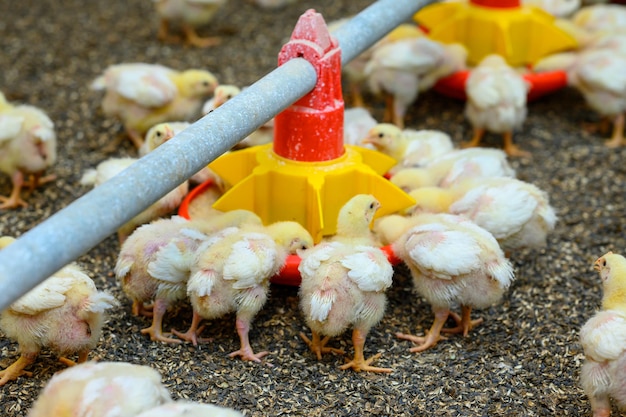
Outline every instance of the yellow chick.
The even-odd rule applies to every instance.
[[[180,25],[183,31],[185,37],[184,39],[187,44],[198,47],[207,47],[214,46],[220,43],[220,37],[200,37],[197,33],[197,28],[206,25],[212,21],[214,16],[226,2],[226,0],[153,0],[156,11],[160,19],[160,24],[158,34],[158,39],[162,41],[173,41],[177,39],[169,35],[170,23],[174,22]]]
[[[76,364],[65,356],[78,353],[78,363],[86,361],[90,350],[95,346],[101,335],[105,318],[104,311],[118,304],[111,294],[99,292],[91,278],[76,264],[69,264],[12,304],[0,314],[0,328],[7,337],[18,342],[21,353],[20,358],[7,368],[0,372],[0,386],[23,375],[31,375],[24,369],[35,361],[41,349],[46,347],[55,351],[61,356],[60,361],[69,365]],[[10,237],[3,237],[0,241],[0,250],[15,240]]]
[[[479,146],[485,131],[502,134],[504,141],[504,151],[511,156],[529,157],[530,153],[522,150],[513,143],[513,131],[521,127],[525,120],[527,112],[527,94],[531,85],[514,69],[510,67],[502,56],[494,54],[486,57],[473,69],[467,79],[465,89],[467,96],[465,115],[473,127],[473,136],[470,142],[465,143],[463,147],[472,147]]]
[[[390,181],[406,192],[426,186],[450,187],[469,178],[504,177],[515,177],[515,171],[508,163],[506,154],[502,150],[482,148],[470,148],[459,150],[453,150],[435,159],[424,167],[416,168],[403,168],[394,173]]]
[[[626,374],[624,370],[626,366],[626,259],[620,255],[609,252],[595,261],[594,268],[599,273],[603,287],[603,296],[601,310],[588,320],[580,330],[580,339],[585,355],[585,361],[581,369],[580,378],[581,384],[590,401],[594,417],[610,417],[611,407],[610,401],[611,397],[621,409],[626,409]]]
[[[243,417],[243,414],[235,410],[210,404],[194,403],[186,401],[179,401],[175,402],[169,403],[148,410],[134,417]]]
[[[240,88],[234,85],[223,84],[216,87],[213,96],[205,102],[202,108],[202,114],[205,115],[214,110],[223,104],[237,95],[241,92]]]
[[[252,321],[264,305],[268,297],[270,278],[279,272],[286,262],[288,255],[295,254],[297,250],[313,247],[313,238],[300,224],[292,221],[282,221],[267,226],[257,225],[243,225],[239,228],[234,227],[225,229],[208,240],[199,249],[187,286],[187,292],[193,308],[193,320],[187,333],[172,331],[178,336],[197,345],[198,339],[198,326],[202,319],[212,320],[234,312],[236,316],[236,329],[240,339],[240,349],[230,353],[228,357],[240,357],[244,360],[259,362],[268,352],[254,353],[249,341],[249,332]]]
[[[127,238],[138,226],[148,223],[153,220],[172,213],[181,203],[187,194],[189,189],[188,181],[186,181],[181,184],[134,217],[117,230],[118,238],[121,245]],[[137,160],[136,158],[110,158],[100,163],[95,169],[90,169],[85,172],[80,181],[81,185],[97,187],[122,172]]]
[[[428,130],[400,129],[396,125],[387,123],[381,123],[371,128],[362,143],[372,145],[379,151],[397,160],[397,164],[391,172],[399,171],[399,169],[413,167],[424,167],[437,158],[452,151],[454,147],[451,139],[449,135],[441,131],[435,130]]]
[[[150,367],[121,362],[87,362],[67,369],[54,375],[46,385],[26,417],[46,417],[99,416],[134,417],[140,413],[162,404],[171,403],[170,394],[162,383],[160,374]]]
[[[300,253],[302,260],[299,266],[302,282],[299,290],[301,310],[308,327],[313,331],[311,340],[303,334],[300,335],[319,360],[327,352],[343,353],[343,351],[325,346],[330,338],[343,334],[348,328],[353,327],[352,340],[354,348],[354,358],[340,368],[352,370],[390,373],[391,369],[371,366],[372,362],[380,357],[379,353],[365,360],[364,353],[365,341],[370,329],[382,319],[386,305],[385,291],[392,285],[393,268],[379,247],[370,229],[370,224],[380,206],[378,200],[371,195],[359,194],[350,199],[341,209],[338,215],[336,234],[309,250]]]
[[[432,86],[439,79],[465,68],[465,56],[459,56],[459,51],[464,50],[457,45],[449,46],[421,36],[381,44],[374,49],[364,70],[369,88],[374,94],[383,96],[386,104],[383,121],[392,123],[404,129],[404,121],[407,109],[417,98],[420,91],[424,91]]]
[[[253,213],[243,210],[235,210],[227,213],[218,213],[206,220],[188,221],[178,216],[154,221],[135,230],[123,244],[114,271],[123,291],[133,302],[132,311],[133,315],[152,315],[152,323],[150,327],[141,330],[142,334],[148,334],[152,340],[157,340],[168,343],[180,343],[180,340],[165,336],[162,331],[162,320],[168,308],[185,299],[187,282],[196,251],[209,236],[226,227],[239,225],[246,222],[261,223],[260,219]],[[143,303],[154,301],[151,311]]]
[[[203,100],[212,94],[218,84],[215,76],[208,71],[192,69],[180,72],[161,65],[140,63],[127,63],[109,66],[91,85],[92,90],[105,90],[102,106],[105,116],[118,118],[122,122],[129,137],[139,150],[143,141],[142,135],[156,124],[172,120],[190,121],[198,116]]]
[[[56,175],[42,176],[43,172],[55,163],[57,155],[56,151],[57,143],[53,121],[41,110],[31,105],[13,105],[6,100],[4,95],[0,91],[0,171],[10,176],[12,183],[12,190],[9,196],[0,196],[0,209],[27,207],[27,202],[21,198],[21,191],[24,185],[29,185],[32,190],[40,185],[55,179]],[[25,177],[30,177],[28,181]]]
[[[626,145],[624,135],[626,104],[626,72],[622,70],[626,65],[626,54],[620,53],[610,48],[585,50],[578,53],[564,53],[552,55],[541,60],[534,66],[535,71],[540,72],[560,69],[567,72],[568,84],[576,88],[583,96],[588,106],[602,116],[613,120],[613,132],[611,138],[605,142],[606,146],[613,148]]]
[[[532,184],[512,178],[500,177],[483,178],[466,180],[450,188],[426,187],[416,189],[409,193],[418,203],[410,209],[411,213],[447,213],[464,216],[492,234],[505,252],[509,253],[522,248],[540,248],[545,247],[548,233],[554,230],[557,218],[554,208],[550,205],[547,193]]]
[[[514,278],[513,267],[505,257],[496,240],[491,234],[463,217],[446,214],[424,214],[408,218],[397,215],[386,216],[376,222],[374,229],[384,244],[391,244],[394,252],[407,266],[410,270],[417,293],[428,301],[434,311],[435,319],[426,336],[417,336],[397,332],[397,337],[414,342],[418,345],[410,349],[411,352],[421,352],[437,344],[441,339],[441,332],[454,333],[462,333],[465,337],[473,327],[482,322],[482,319],[471,320],[471,312],[473,308],[486,308],[500,301],[504,293]],[[449,316],[453,317],[458,325],[451,329],[443,329],[444,325]],[[460,303],[462,315],[450,312],[451,307]]]
[[[187,122],[163,122],[153,126],[146,132],[142,146],[137,150],[140,157],[146,155],[176,135],[176,133],[184,129],[191,124]]]

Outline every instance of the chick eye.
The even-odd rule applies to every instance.
[[[384,134],[383,133],[379,133],[378,136],[379,138],[383,138],[384,136]]]
[[[162,132],[158,131],[156,134],[157,137],[161,137],[162,136]]]
[[[606,266],[606,260],[604,259],[602,259],[602,263],[601,261],[603,267]]]
[[[207,81],[203,81],[202,84],[204,87],[208,87],[209,86],[209,82]]]
[[[370,209],[374,209],[375,208],[375,204],[372,202],[369,207]]]
[[[301,249],[304,250],[308,249],[307,245],[303,245],[302,244]]]

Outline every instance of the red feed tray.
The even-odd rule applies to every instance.
[[[560,89],[567,85],[567,74],[563,71],[553,71],[549,72],[524,74],[524,78],[531,84],[531,88],[528,94],[528,100],[530,101]],[[462,100],[466,100],[465,85],[467,79],[469,75],[469,71],[460,71],[441,79],[435,84],[434,89],[440,93],[450,97]]]
[[[277,284],[295,286],[299,286],[301,281],[301,277],[298,269],[301,259],[298,255],[289,255],[285,264],[280,273],[271,278],[271,282]],[[180,205],[178,212],[179,215],[187,219],[191,219],[189,208],[192,201],[213,186],[213,180],[209,180],[191,190]],[[390,246],[384,246],[381,249],[393,265],[398,264],[401,260],[395,256]]]

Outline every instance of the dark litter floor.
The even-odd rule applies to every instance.
[[[330,355],[318,363],[297,334],[307,330],[299,312],[296,288],[273,286],[270,300],[255,321],[250,340],[256,349],[271,351],[262,364],[229,359],[226,354],[238,348],[233,316],[209,324],[205,331],[215,342],[195,348],[187,344],[171,346],[153,342],[138,332],[148,321],[130,315],[130,304],[117,285],[112,272],[119,246],[113,235],[78,260],[90,273],[98,286],[113,293],[123,304],[111,314],[93,358],[149,365],[160,371],[173,396],[232,407],[250,416],[351,416],[374,415],[399,416],[433,415],[444,416],[590,416],[589,402],[577,384],[583,358],[577,332],[599,305],[602,290],[591,262],[609,250],[621,253],[626,248],[625,219],[626,149],[611,150],[603,146],[602,136],[585,132],[582,124],[598,120],[575,91],[563,90],[529,104],[528,120],[514,140],[533,154],[532,160],[512,160],[519,177],[548,191],[560,218],[545,250],[514,253],[516,280],[502,303],[479,313],[486,320],[466,338],[455,336],[422,354],[409,354],[410,343],[395,338],[395,332],[424,332],[434,319],[428,305],[413,293],[411,281],[403,268],[398,267],[384,320],[372,330],[366,344],[366,355],[382,352],[378,366],[394,368],[390,375],[356,373],[338,369],[345,359]],[[360,11],[369,1],[306,0],[279,11],[262,10],[243,0],[232,0],[203,33],[223,35],[221,46],[203,50],[156,42],[156,22],[150,1],[42,1],[0,2],[0,88],[10,100],[40,106],[55,121],[59,140],[59,160],[52,170],[59,178],[31,194],[29,208],[0,212],[0,234],[19,236],[89,190],[78,183],[83,172],[109,156],[136,155],[129,141],[110,154],[102,151],[122,130],[118,123],[104,118],[99,108],[100,95],[87,89],[90,82],[110,64],[137,61],[159,63],[176,68],[203,67],[215,73],[221,83],[249,85],[274,68],[279,50],[302,12],[314,6],[328,21]],[[408,127],[439,129],[451,134],[457,145],[472,135],[463,115],[463,103],[429,92],[421,96],[408,115]],[[24,416],[49,377],[64,367],[46,350],[30,369],[34,374],[0,388],[0,407],[5,417]],[[18,344],[2,337],[0,341],[0,365],[4,368],[18,357]],[[184,307],[177,316],[168,315],[164,328],[187,328],[192,314]],[[352,353],[349,332],[331,343]],[[10,193],[10,179],[0,176],[0,195]],[[376,117],[382,117],[382,109],[375,103]],[[495,147],[500,143],[498,137],[489,137]]]

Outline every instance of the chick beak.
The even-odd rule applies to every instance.
[[[602,268],[601,263],[601,262],[603,259],[603,257],[601,257],[596,260],[593,267],[595,271],[600,272]]]
[[[167,127],[165,133],[164,132],[165,138],[163,142],[165,142],[169,140],[175,136],[175,133],[171,128]]]
[[[377,143],[377,142],[374,137],[373,139],[371,136],[369,136],[361,140],[361,144],[369,144],[376,145]]]

